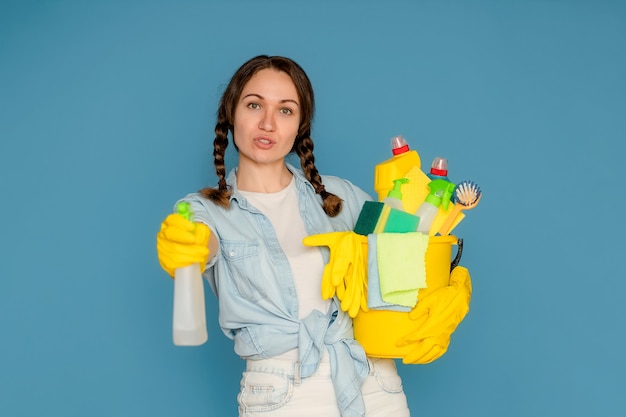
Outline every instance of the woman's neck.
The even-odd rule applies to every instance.
[[[236,174],[237,180],[237,188],[243,191],[262,193],[272,193],[281,191],[288,186],[292,179],[293,175],[287,168],[285,164],[281,164],[265,165],[239,164]]]

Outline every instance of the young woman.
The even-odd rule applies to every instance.
[[[166,218],[156,239],[160,263],[171,276],[176,268],[197,262],[206,267],[204,274],[218,298],[220,327],[234,342],[235,352],[247,361],[238,400],[240,417],[264,416],[367,417],[410,416],[394,360],[367,358],[361,346],[354,340],[351,318],[339,308],[337,299],[323,300],[320,292],[323,269],[329,258],[328,247],[306,247],[301,241],[308,235],[353,230],[363,203],[372,198],[347,180],[319,174],[315,166],[311,130],[314,107],[314,95],[308,76],[298,64],[285,57],[257,56],[243,64],[232,77],[221,99],[215,128],[214,157],[219,186],[188,195],[182,199],[192,205],[197,228],[176,213]],[[238,152],[238,166],[227,175],[224,158],[230,135]],[[293,151],[299,156],[301,169],[291,166],[284,158]]]

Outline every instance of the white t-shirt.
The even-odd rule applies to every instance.
[[[258,209],[269,219],[272,224],[281,247],[287,257],[291,268],[299,304],[299,318],[301,319],[307,316],[315,309],[325,314],[328,309],[330,300],[323,300],[321,296],[321,280],[324,267],[324,262],[318,247],[305,247],[301,241],[308,235],[299,210],[295,181],[293,177],[291,183],[281,191],[274,193],[260,193],[238,190],[252,205]]]

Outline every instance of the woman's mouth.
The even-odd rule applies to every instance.
[[[256,138],[255,139],[255,143],[256,141],[259,145],[266,146],[270,146],[274,144],[274,142],[272,139],[264,137],[258,137]]]

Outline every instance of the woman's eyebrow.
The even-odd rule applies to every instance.
[[[261,100],[262,100],[266,99],[261,95],[256,93],[250,93],[242,97],[242,99],[245,99],[249,97],[255,97]],[[285,103],[290,102],[298,106],[299,106],[299,104],[296,100],[292,99],[284,99],[280,100],[280,103]]]

